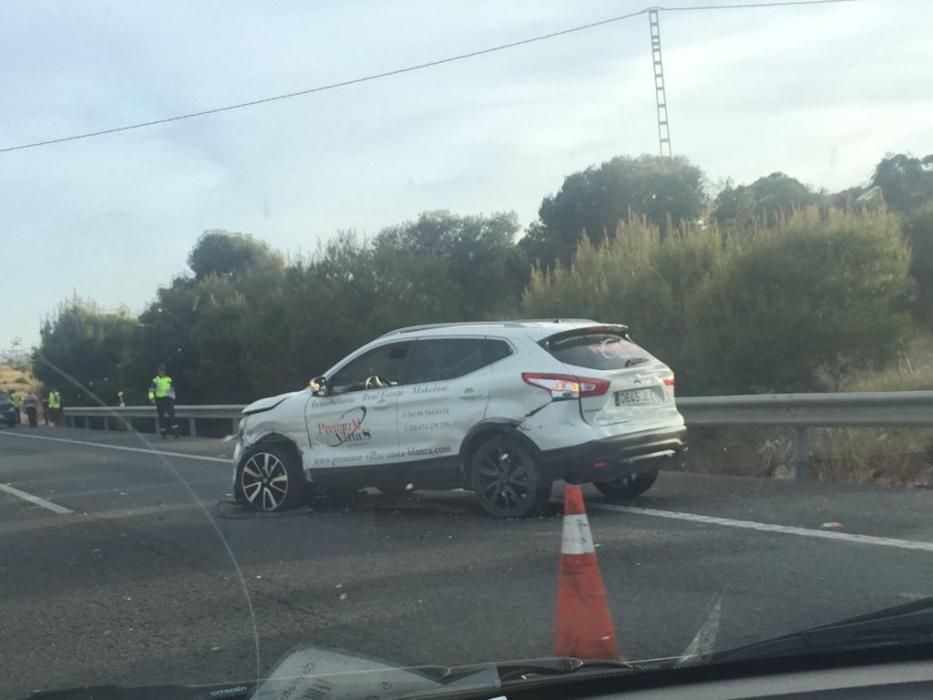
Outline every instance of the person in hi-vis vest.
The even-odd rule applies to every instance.
[[[9,391],[9,396],[14,408],[17,426],[21,423],[21,410],[23,403],[22,397],[15,388],[14,388]]]
[[[50,422],[53,426],[57,426],[60,421],[61,415],[62,401],[60,391],[53,389],[48,392],[47,402],[48,400],[47,422]]]
[[[174,413],[175,391],[172,380],[166,373],[166,368],[164,364],[159,364],[157,374],[153,379],[148,394],[149,401],[156,404],[158,419],[158,428],[162,438],[166,439],[166,434],[170,430],[175,438],[179,437]]]

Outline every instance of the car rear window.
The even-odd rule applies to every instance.
[[[599,333],[588,333],[546,340],[543,345],[549,353],[563,363],[581,367],[604,370],[624,369],[648,361],[649,357],[643,349],[623,336],[613,333],[597,332]]]

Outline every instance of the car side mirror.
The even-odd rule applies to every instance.
[[[329,388],[327,382],[327,378],[324,376],[320,376],[314,378],[309,381],[309,388],[314,396],[326,396],[329,392]]]

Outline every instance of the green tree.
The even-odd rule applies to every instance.
[[[798,180],[780,172],[775,172],[765,177],[759,178],[751,184],[734,187],[730,183],[715,199],[711,216],[721,226],[745,228],[757,225],[771,226],[790,215],[794,211],[818,203],[820,196]]]
[[[833,208],[847,210],[854,210],[863,208],[864,204],[874,205],[872,193],[863,187],[857,186],[853,186],[829,195],[828,200],[829,205]]]
[[[607,322],[620,322],[628,325],[635,340],[669,363],[680,373],[686,362],[685,347],[689,332],[687,305],[690,298],[722,260],[722,241],[716,231],[689,228],[673,236],[662,237],[658,228],[645,220],[634,220],[619,225],[616,235],[594,246],[586,236],[580,241],[571,266],[557,265],[550,269],[536,267],[524,296],[522,309],[525,315],[534,317],[581,316]],[[683,388],[691,386],[691,377],[683,376],[678,379]]]
[[[905,235],[911,247],[911,265],[910,270],[916,286],[915,308],[918,316],[929,325],[933,325],[933,200],[910,214],[905,223]]]
[[[856,214],[833,211],[821,213],[813,208],[795,213],[784,224],[752,233],[750,239],[731,248],[725,264],[699,288],[688,306],[691,319],[688,365],[698,390],[715,393],[782,392],[833,389],[849,370],[890,360],[906,339],[910,326],[905,310],[910,284],[908,272],[909,256],[897,217],[880,211]]]
[[[158,364],[165,363],[174,380],[180,402],[191,403],[245,401],[282,383],[280,365],[274,354],[274,344],[269,342],[269,334],[282,322],[270,314],[270,300],[283,293],[284,262],[265,245],[244,234],[210,231],[199,238],[188,258],[193,276],[178,276],[170,286],[158,289],[155,300],[140,314],[137,332],[133,335],[132,370],[126,392],[127,400],[141,401]]]
[[[196,315],[188,339],[189,346],[197,359],[197,371],[186,375],[184,383],[179,383],[177,389],[180,400],[187,396],[196,397],[202,402],[227,403],[250,400],[262,388],[256,386],[252,375],[244,370],[243,349],[247,339],[242,323],[254,313],[263,313],[258,309],[252,308],[235,281],[213,275],[198,282]],[[175,357],[180,360],[184,352],[182,347],[182,353]]]
[[[219,230],[209,230],[201,235],[188,257],[188,263],[197,280],[213,275],[224,276],[237,275],[249,267],[276,257],[265,243],[258,241],[250,235]]]
[[[897,217],[883,212],[847,213],[812,208],[795,213],[777,226],[751,231],[748,236],[722,238],[717,230],[689,230],[664,238],[647,222],[631,222],[621,227],[615,237],[595,247],[586,239],[580,242],[572,266],[533,270],[523,301],[523,310],[532,316],[571,315],[630,324],[634,339],[675,368],[681,393],[692,394],[811,390],[834,387],[849,369],[885,361],[901,346],[911,327],[904,311],[909,290],[908,255]]]
[[[873,183],[881,189],[888,207],[898,212],[908,212],[933,199],[933,154],[920,158],[904,154],[889,154],[879,162],[875,169]]]
[[[33,373],[46,387],[60,390],[66,405],[93,405],[99,400],[112,405],[125,381],[131,337],[136,324],[132,316],[125,311],[107,312],[89,302],[75,298],[60,305],[56,312],[42,324],[40,331],[40,344],[33,356]]]
[[[384,260],[395,259],[398,266],[404,256],[417,268],[416,260],[422,260],[427,268],[438,270],[444,267],[439,261],[446,261],[446,270],[453,285],[440,285],[458,299],[455,304],[444,304],[449,320],[476,319],[500,316],[515,308],[527,279],[527,262],[515,242],[519,227],[515,213],[497,213],[487,216],[458,216],[446,211],[423,212],[417,220],[384,229],[375,239],[375,250]]]
[[[421,323],[457,320],[462,304],[461,289],[451,274],[449,260],[438,255],[400,250],[388,245],[367,245],[352,234],[344,233],[322,246],[312,259],[295,263],[287,272],[287,293],[283,301],[283,311],[289,337],[285,339],[290,377],[300,377],[302,382],[323,371],[356,347],[393,328]]]
[[[168,287],[162,287],[157,290],[156,297],[138,317],[137,327],[131,338],[130,365],[124,390],[127,404],[145,404],[147,390],[159,364],[165,363],[179,391],[179,401],[186,403],[196,403],[205,401],[207,397],[192,390],[200,370],[200,357],[197,348],[192,340],[192,333],[198,321],[197,312],[201,301],[196,280],[185,277],[176,277]]]
[[[585,231],[594,241],[615,233],[617,222],[643,216],[665,235],[683,223],[693,221],[702,216],[707,200],[703,190],[704,173],[683,157],[671,158],[644,155],[637,158],[619,157],[568,176],[557,195],[545,197],[539,210],[539,221],[532,225],[521,242],[530,259],[548,267],[557,260],[565,264],[570,262],[581,234]]]

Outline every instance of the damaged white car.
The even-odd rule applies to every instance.
[[[404,328],[389,333],[360,348],[301,391],[256,401],[244,409],[235,453],[234,490],[237,500],[257,510],[278,511],[300,506],[312,493],[376,487],[389,494],[407,489],[472,489],[485,512],[497,517],[524,517],[537,512],[549,499],[553,480],[592,482],[609,497],[631,498],[653,485],[660,467],[684,450],[685,426],[674,402],[674,376],[671,369],[630,340],[626,326],[583,320],[559,320],[449,324]]]

